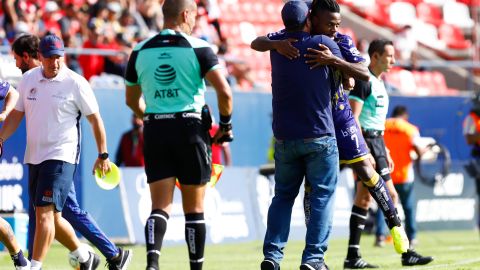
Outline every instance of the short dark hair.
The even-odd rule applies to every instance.
[[[376,52],[380,54],[381,56],[385,51],[385,46],[388,45],[392,45],[393,47],[393,43],[391,40],[383,39],[374,39],[370,44],[368,49],[368,53],[370,57]]]
[[[327,11],[333,13],[340,13],[340,7],[336,0],[313,0],[311,7],[311,13],[312,15],[316,15],[321,11]]]
[[[24,52],[28,54],[31,58],[38,59],[38,54],[40,39],[37,35],[24,34],[15,39],[15,40],[12,45],[12,49],[17,55],[22,56]]]
[[[398,106],[394,107],[392,114],[392,117],[397,117],[402,116],[409,113],[408,112],[408,111],[406,107],[402,105],[396,105]]]
[[[165,0],[164,4],[163,4],[162,8],[164,19],[165,20],[176,20],[181,13],[186,9],[195,4],[195,0]]]

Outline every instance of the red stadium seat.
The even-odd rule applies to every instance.
[[[395,25],[400,27],[402,26],[409,25],[415,22],[417,19],[415,6],[413,4],[406,2],[394,2],[388,7],[389,11],[389,14],[390,22]]]
[[[433,24],[437,27],[444,23],[443,21],[441,9],[437,6],[432,4],[426,3],[419,3],[416,8],[417,8],[417,17],[421,20],[427,23]]]
[[[365,16],[367,20],[371,21],[376,24],[381,26],[392,27],[393,27],[392,22],[391,24],[389,17],[390,19],[389,9],[388,5],[377,4],[366,10],[365,11]]]
[[[464,36],[460,28],[447,24],[442,24],[439,29],[439,36],[441,40],[443,40],[446,44],[448,48],[455,49],[466,49],[471,48],[472,44],[470,40],[465,40]]]
[[[388,73],[385,74],[385,81],[394,86],[397,88],[400,88],[401,86],[401,80],[399,70],[395,69],[393,69],[388,72]]]
[[[430,80],[430,72],[422,71],[412,71],[413,76],[417,87],[416,89],[417,95],[422,96],[428,96],[432,94],[433,93],[432,84]]]
[[[432,85],[435,87],[435,91],[438,93],[448,92],[448,89],[445,78],[443,74],[437,71],[432,71],[431,73],[430,71]]]
[[[397,69],[399,70],[392,70],[385,75],[385,80],[399,89],[401,94],[408,95],[416,95],[416,91],[417,87],[415,81],[415,79],[413,75],[410,71],[402,69]]]
[[[413,30],[415,34],[416,39],[422,44],[430,48],[438,50],[443,50],[447,47],[446,46],[445,42],[439,39],[438,36],[438,32],[437,28],[433,25],[428,23],[425,23],[420,21],[415,24],[414,25]]]
[[[445,76],[441,72],[437,71],[413,71],[413,73],[417,87],[417,95],[440,95],[445,96],[458,95],[459,90],[457,89],[448,88],[446,83]]]
[[[471,17],[469,8],[465,4],[458,2],[452,1],[448,1],[443,6],[443,20],[447,23],[459,27],[463,29],[470,29],[474,26],[474,22]]]
[[[364,0],[360,1],[356,0],[344,0],[343,3],[344,4],[348,5],[353,11],[360,14],[364,14],[375,7],[377,5],[376,0]]]

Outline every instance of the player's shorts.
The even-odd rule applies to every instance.
[[[367,159],[369,152],[367,145],[355,120],[350,106],[348,102],[340,104],[333,109],[332,113],[335,129],[337,141],[337,144],[339,152],[340,164],[352,164]]]
[[[47,160],[35,165],[29,163],[29,196],[35,206],[39,206],[41,207],[53,204],[55,207],[55,211],[61,212],[73,183],[74,173],[75,175],[76,165],[64,161],[56,160]]]
[[[377,173],[381,175],[384,180],[387,181],[391,180],[390,170],[389,169],[387,156],[385,144],[383,136],[383,131],[369,130],[362,130],[363,135],[373,157],[376,163],[376,169]]]
[[[147,115],[144,119],[144,152],[145,168],[148,184],[165,178],[176,177],[182,185],[198,185],[206,183],[210,180],[211,172],[211,139],[208,130],[202,123],[200,114],[194,113],[177,113],[173,114],[153,114]]]

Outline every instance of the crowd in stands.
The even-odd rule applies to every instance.
[[[73,48],[100,49],[110,49],[121,53],[107,56],[90,54],[67,54],[67,63],[71,68],[82,74],[88,79],[95,75],[99,75],[104,72],[122,76],[125,68],[127,57],[136,42],[145,38],[161,28],[161,6],[159,1],[109,1],[101,0],[97,1],[85,0],[47,1],[42,0],[4,0],[2,4],[1,16],[3,19],[2,36],[5,42],[11,43],[17,36],[23,33],[30,33],[42,36],[50,32],[62,37],[65,43],[66,47]]]
[[[24,33],[30,33],[42,36],[48,33],[53,33],[61,37],[65,42],[66,47],[72,48],[97,49],[97,54],[93,51],[84,50],[79,53],[71,53],[66,55],[66,61],[68,66],[89,80],[93,77],[108,74],[123,76],[128,56],[136,43],[159,32],[163,28],[162,0],[28,0],[3,0],[0,12],[0,35],[1,45],[9,46],[15,38]],[[226,37],[222,35],[220,24],[220,9],[216,0],[197,0],[199,6],[196,26],[192,34],[209,42],[221,56],[222,63],[225,67],[227,77],[233,88],[238,90],[251,89],[255,83],[248,63],[232,55],[229,51]]]
[[[0,12],[0,40],[2,45],[11,44],[15,37],[23,33],[31,33],[42,36],[49,32],[55,33],[63,38],[67,47],[89,49],[67,54],[67,65],[90,80],[105,73],[123,76],[129,54],[137,42],[156,34],[163,27],[162,0],[3,0]],[[442,46],[440,53],[463,52],[471,53],[472,43],[468,38],[471,34],[470,16],[460,21],[451,22],[449,8],[458,12],[468,5],[475,5],[478,1],[432,0],[367,0],[363,1],[339,0],[339,2],[366,19],[380,26],[390,28],[395,34],[395,47],[398,48],[397,59],[399,63],[407,65],[394,70],[387,78],[395,90],[402,94],[420,93],[421,95],[442,94],[456,94],[454,90],[448,88],[442,74],[433,73],[417,65],[419,56],[416,52],[420,46]],[[245,91],[253,90],[269,91],[270,77],[269,53],[260,53],[250,50],[249,45],[253,38],[282,29],[280,10],[283,3],[278,0],[197,0],[199,6],[196,25],[192,34],[209,42],[219,55],[220,62],[225,68],[225,75],[234,90]],[[355,37],[355,32],[347,27],[339,31],[356,39],[361,55],[367,55],[368,40]],[[430,80],[437,80],[435,86],[424,84]],[[404,17],[409,14],[412,20],[408,22]],[[427,27],[435,33],[425,33]],[[426,39],[437,38],[435,42]],[[439,86],[443,90],[432,89]],[[99,48],[101,54],[95,54]],[[415,88],[424,89],[417,92]]]

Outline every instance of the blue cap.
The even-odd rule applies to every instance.
[[[298,27],[304,24],[308,17],[309,8],[307,4],[303,1],[298,0],[294,0],[286,3],[282,9],[281,14],[284,25],[286,29],[290,29]]]
[[[53,34],[48,34],[41,39],[39,46],[39,50],[42,55],[42,56],[47,58],[56,55],[63,57],[64,55],[64,45],[62,39],[61,39],[57,36]]]

